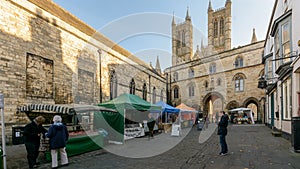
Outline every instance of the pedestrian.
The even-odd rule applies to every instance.
[[[219,112],[216,112],[215,117],[215,123],[218,124],[219,118]]]
[[[45,118],[42,116],[38,116],[30,123],[25,126],[23,134],[24,136],[24,142],[26,149],[27,153],[27,157],[28,163],[30,169],[35,168],[39,165],[39,162],[37,162],[38,154],[39,156],[39,151],[41,135],[43,135],[44,138],[47,131],[42,125],[45,121]]]
[[[49,139],[51,153],[52,163],[52,169],[54,169],[58,168],[58,151],[60,154],[60,160],[61,166],[67,166],[68,164],[68,159],[66,151],[66,144],[69,137],[69,134],[66,126],[62,123],[62,119],[61,116],[57,115],[56,114],[53,118],[53,122],[54,122],[50,127],[47,134],[46,135]]]
[[[154,118],[152,117],[150,113],[148,115],[148,119],[147,124],[149,131],[149,140],[151,136],[153,139],[154,135],[154,127],[156,122]]]
[[[209,123],[209,117],[207,115],[205,118],[205,127],[207,130]]]
[[[218,154],[222,156],[224,155],[227,155],[228,153],[228,149],[226,141],[227,129],[229,117],[228,116],[224,111],[221,111],[222,115],[219,123],[218,124],[218,134],[220,138],[221,152]]]

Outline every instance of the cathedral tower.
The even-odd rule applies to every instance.
[[[191,18],[189,15],[189,10],[187,9],[185,20],[183,23],[177,24],[175,22],[175,18],[173,14],[172,27],[172,66],[177,65],[186,62],[191,61],[193,53],[193,29],[192,25]]]
[[[232,49],[231,48],[231,4],[232,4],[231,0],[226,0],[225,7],[215,10],[212,9],[212,8],[211,0],[209,1],[208,12],[208,46],[212,53],[218,52],[217,53]]]

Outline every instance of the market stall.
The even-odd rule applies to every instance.
[[[255,124],[253,116],[253,112],[252,109],[248,108],[235,108],[237,109],[232,109],[228,111],[231,112],[230,119],[231,122],[235,124]]]
[[[172,117],[174,116],[178,116],[178,115],[180,111],[180,109],[174,107],[169,105],[162,101],[160,101],[155,104],[155,105],[163,107],[162,108],[161,120],[163,127],[163,128],[165,132],[166,133],[171,131],[172,127]]]
[[[79,104],[65,105],[28,104],[30,105],[26,105],[18,107],[17,110],[18,115],[23,116],[24,113],[31,120],[38,116],[43,116],[46,120],[43,126],[47,129],[53,122],[52,120],[55,115],[60,115],[62,118],[62,122],[66,125],[70,136],[66,148],[68,156],[72,156],[99,149],[104,146],[104,136],[100,133],[99,133],[97,128],[94,128],[94,113],[107,113],[118,114],[115,110],[103,107],[88,105],[81,105]],[[23,134],[22,132],[26,124],[23,125],[13,126],[13,144],[23,144]],[[50,154],[47,145],[48,140],[42,140],[42,144],[41,151],[45,151],[46,157],[49,162],[50,158]]]
[[[186,105],[183,103],[179,104],[181,105],[176,106],[176,108],[180,109],[180,116],[182,120],[181,119],[182,123],[182,127],[187,127],[191,126],[195,123],[196,115],[198,111],[195,109]]]
[[[97,105],[116,110],[121,116],[123,120],[118,120],[118,122],[114,122],[114,123],[118,123],[118,127],[113,127],[117,132],[118,130],[118,141],[120,141],[124,142],[125,140],[137,137],[140,137],[145,135],[145,133],[143,125],[144,121],[148,119],[148,114],[150,113],[157,112],[161,113],[161,106],[154,105],[144,100],[138,96],[130,94],[122,94],[116,98],[107,102],[99,104]],[[104,114],[103,118],[108,119]],[[102,126],[97,126],[100,127]]]

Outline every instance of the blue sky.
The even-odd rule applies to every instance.
[[[118,0],[74,0],[70,1],[62,0],[52,0],[56,3],[89,25],[149,64],[151,62],[154,67],[158,56],[162,70],[171,66],[171,24],[173,13],[176,19],[176,23],[182,22],[186,15],[187,7],[194,27],[194,50],[196,49],[196,45],[200,45],[202,38],[205,44],[207,41],[207,10],[209,0]],[[250,43],[252,36],[252,29],[255,28],[258,40],[263,40],[265,39],[272,10],[275,0],[232,0],[232,47],[242,46]],[[212,0],[212,6],[214,10],[224,7],[226,0]]]

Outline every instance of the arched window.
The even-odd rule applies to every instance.
[[[175,82],[178,81],[178,72],[174,72],[173,77]]]
[[[142,91],[143,98],[146,102],[147,98],[147,88],[146,83],[144,83]]]
[[[177,45],[175,46],[180,47],[180,43],[181,45],[180,40],[181,42],[180,37],[180,32],[177,32],[177,36],[176,41]]]
[[[216,73],[216,63],[211,63],[209,67],[209,73],[211,74]]]
[[[163,95],[164,91],[162,90],[161,89],[160,100],[161,101],[163,101]]]
[[[183,29],[182,34],[182,45],[183,47],[187,45],[184,44],[186,44],[185,39],[185,31]]]
[[[195,96],[195,88],[193,84],[192,84],[190,85],[189,86],[189,97],[191,97]]]
[[[188,74],[189,78],[193,78],[194,76],[194,69],[192,68],[190,68]]]
[[[235,90],[236,92],[240,92],[244,91],[244,87],[245,81],[246,78],[244,74],[240,73],[239,73],[235,75],[233,79],[235,84]]]
[[[156,89],[157,88],[153,87],[152,99],[152,103],[155,104],[156,102]]]
[[[117,97],[117,78],[115,70],[112,70],[110,73],[110,98],[111,100]]]
[[[236,69],[237,68],[243,67],[243,60],[242,56],[238,56],[235,60],[235,65],[234,63]]]
[[[221,86],[222,80],[221,82],[221,78],[218,78],[217,83],[218,86]]]
[[[135,88],[136,90],[135,86],[135,82],[133,78],[130,83],[130,87],[129,85],[130,90],[130,94],[136,95],[135,94]]]
[[[218,35],[218,22],[216,18],[213,24],[214,26],[214,37],[217,37]]]
[[[225,34],[224,25],[224,18],[221,18],[220,21],[220,35],[224,35]]]
[[[178,99],[179,97],[179,89],[177,85],[175,88],[174,86],[174,99]]]

